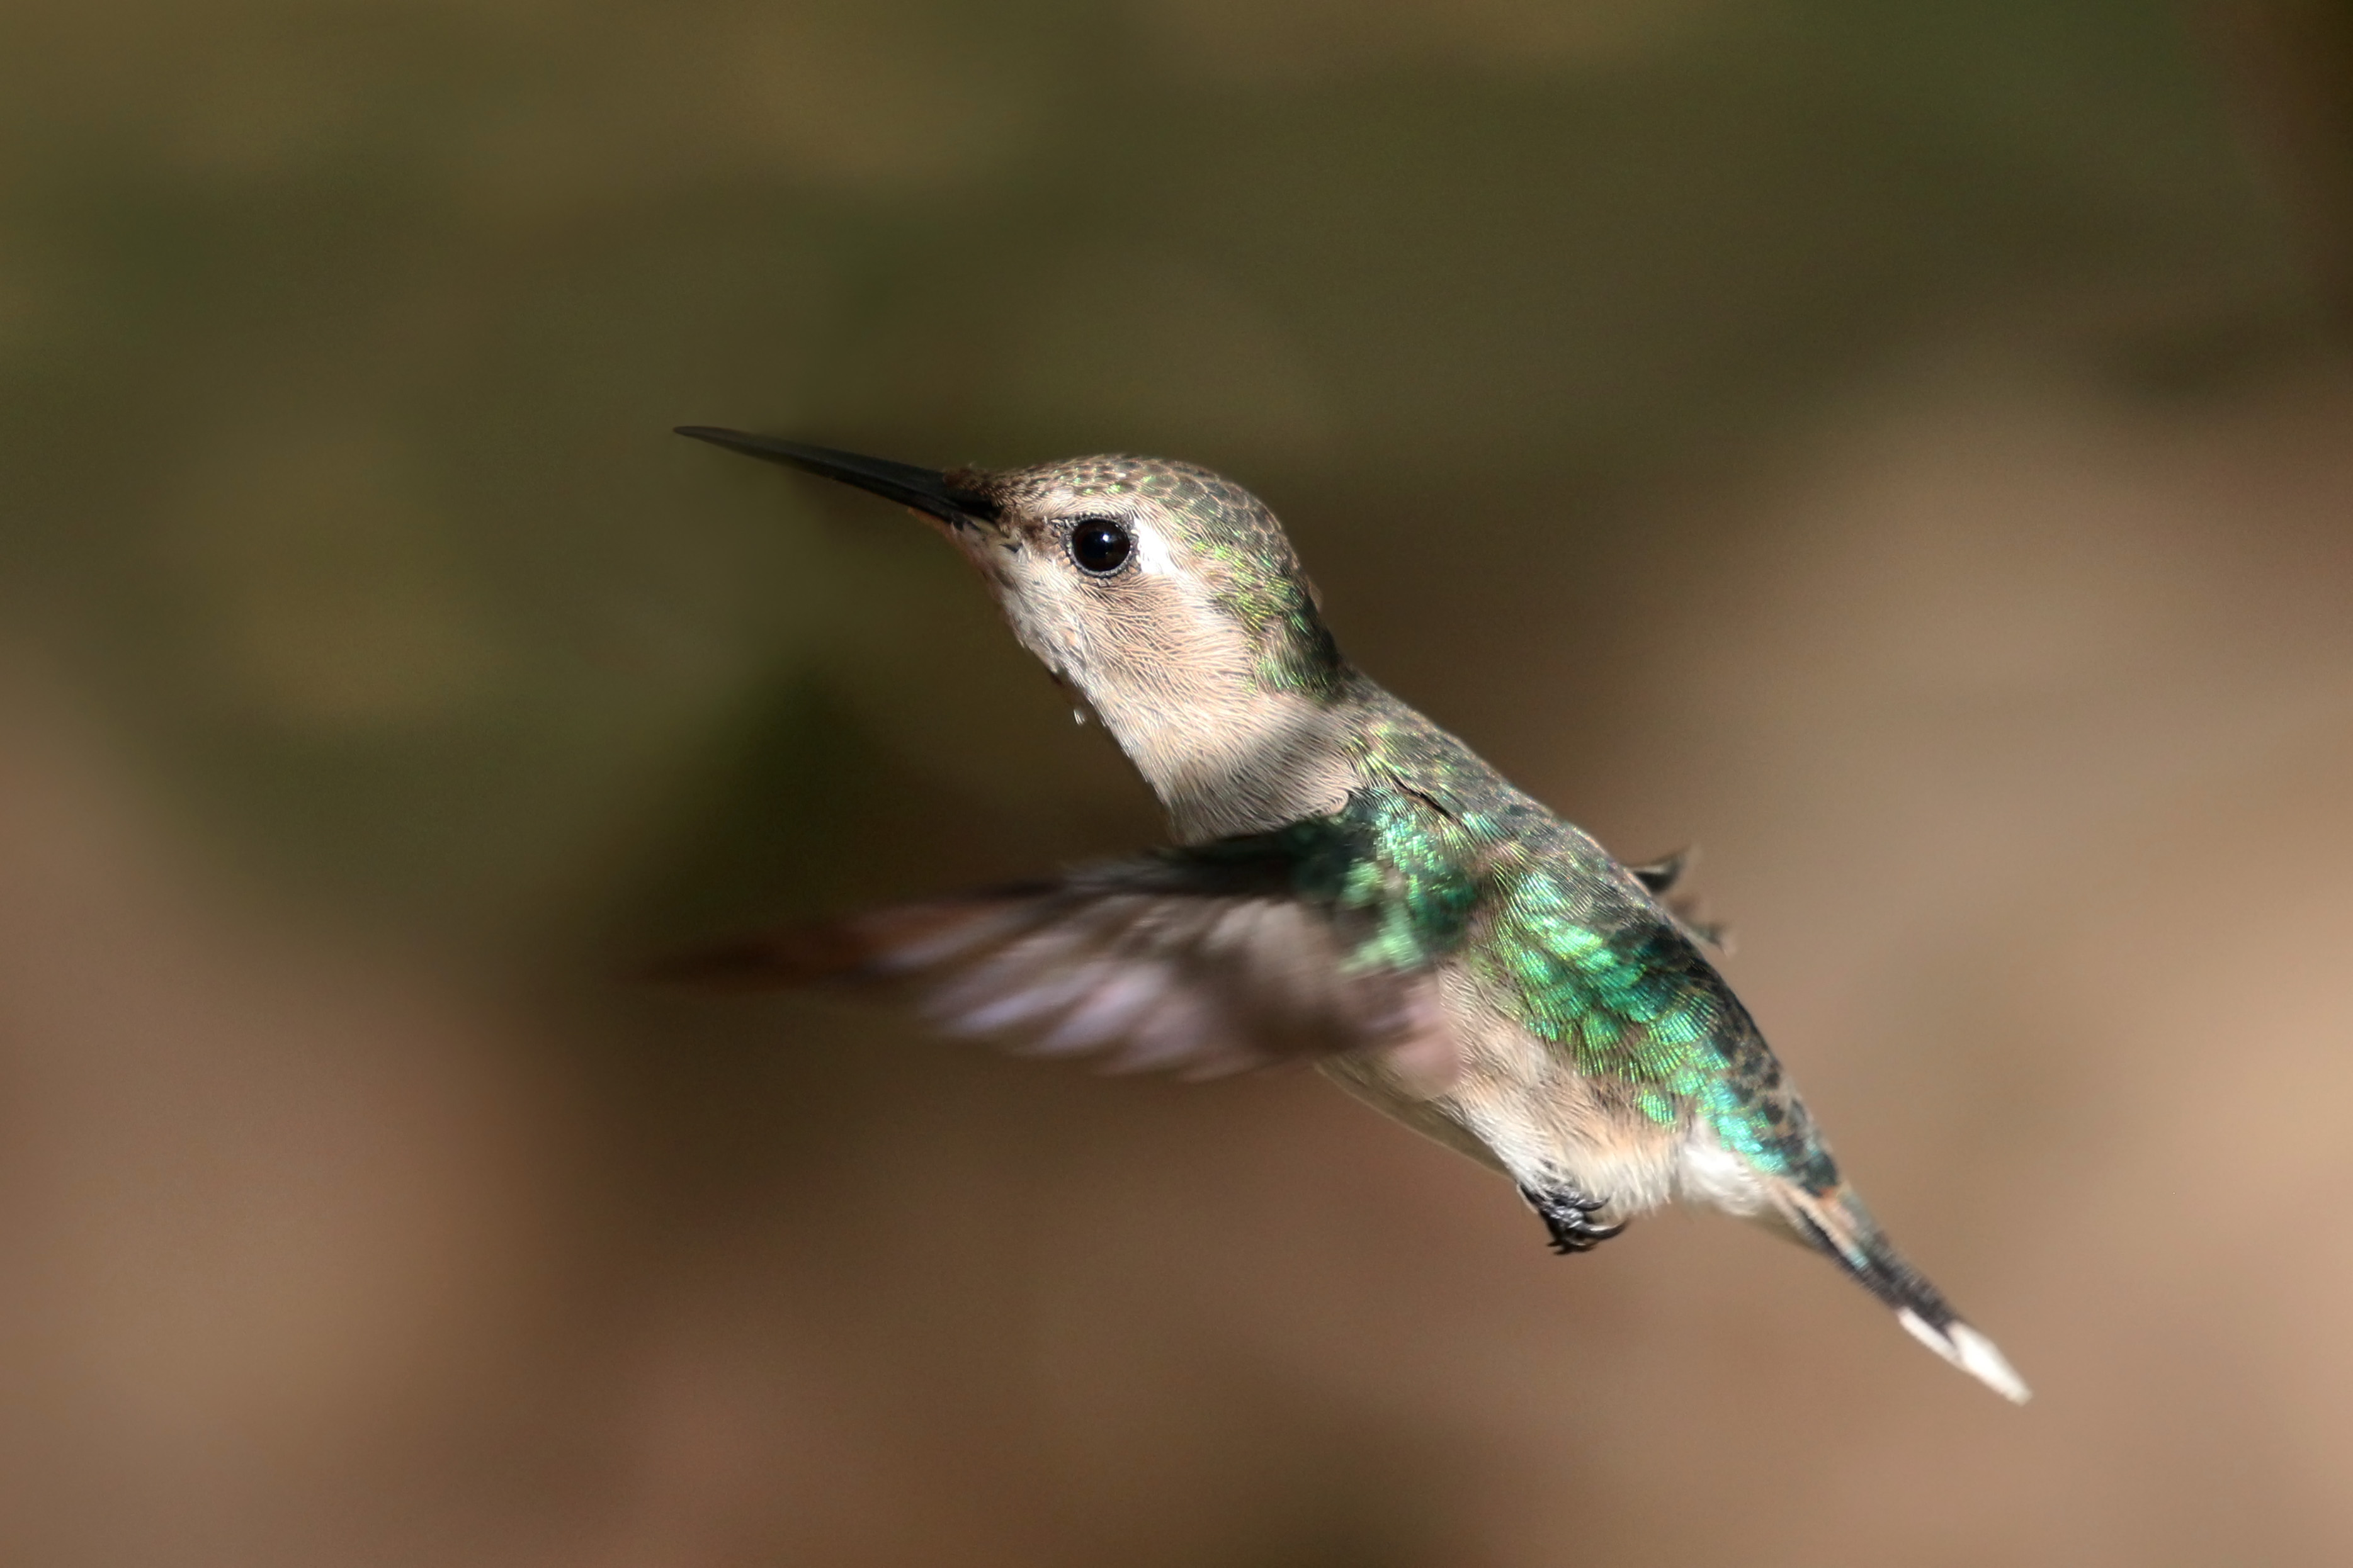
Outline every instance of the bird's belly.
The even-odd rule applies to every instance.
[[[1571,1190],[1608,1201],[1599,1217],[1614,1221],[1657,1206],[1673,1198],[1691,1130],[1682,1125],[1659,1123],[1641,1114],[1612,1086],[1579,1075],[1556,1047],[1533,1035],[1488,1003],[1471,976],[1456,973],[1446,975],[1445,997],[1461,1067],[1452,1085],[1434,1096],[1371,1052],[1335,1058],[1324,1064],[1325,1074],[1386,1114],[1529,1188]]]

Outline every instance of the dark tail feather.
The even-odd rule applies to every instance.
[[[2031,1393],[1991,1341],[1962,1320],[1936,1289],[1894,1249],[1860,1203],[1842,1191],[1823,1198],[1789,1185],[1775,1194],[1781,1215],[1800,1236],[1841,1266],[1859,1283],[1895,1311],[1902,1327],[1935,1352],[2014,1403],[2024,1403]]]

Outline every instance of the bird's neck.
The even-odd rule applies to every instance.
[[[1238,685],[1209,692],[1193,691],[1185,703],[1128,702],[1098,708],[1104,725],[1167,809],[1176,839],[1187,844],[1272,828],[1338,809],[1357,782],[1356,704],[1349,696],[1332,700],[1257,686]]]

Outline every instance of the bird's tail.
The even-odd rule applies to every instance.
[[[1840,1265],[1851,1277],[1895,1311],[1901,1326],[1935,1352],[2013,1402],[2025,1403],[2031,1391],[1991,1341],[1964,1321],[1929,1281],[1917,1272],[1889,1242],[1861,1202],[1842,1187],[1820,1195],[1785,1182],[1772,1194],[1780,1215],[1799,1236]]]

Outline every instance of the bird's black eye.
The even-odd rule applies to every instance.
[[[1124,525],[1108,520],[1090,519],[1078,521],[1069,537],[1072,559],[1086,573],[1105,576],[1118,571],[1130,558],[1134,551],[1134,537]]]

